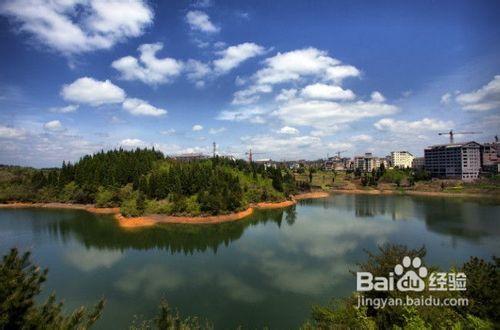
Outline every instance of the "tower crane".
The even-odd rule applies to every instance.
[[[455,132],[452,130],[448,131],[450,132],[441,132],[437,134],[440,135],[449,135],[450,140],[450,144],[453,144],[454,142],[454,136],[457,135],[474,134],[480,134],[483,132]]]
[[[249,156],[248,157],[249,163],[252,163],[253,159],[253,155],[260,154],[264,154],[261,152],[252,152],[252,149],[248,149],[250,150],[244,154]]]
[[[342,150],[344,151],[337,151],[336,154],[338,158],[340,158],[340,154],[348,151],[346,150]]]

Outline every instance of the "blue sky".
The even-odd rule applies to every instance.
[[[343,150],[347,156],[369,152],[382,156],[393,150],[406,150],[421,156],[426,145],[448,142],[436,133],[451,129],[483,132],[473,136],[457,136],[458,140],[492,141],[500,124],[500,5],[494,1],[381,1],[167,1],[29,0],[21,1],[3,0],[0,9],[0,163],[36,166],[58,166],[64,160],[74,161],[85,154],[121,146],[126,148],[154,146],[167,154],[194,152],[210,153],[214,140],[220,153],[242,157],[250,147],[263,158],[282,159],[316,159]]]

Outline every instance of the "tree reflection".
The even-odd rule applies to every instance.
[[[286,213],[286,224],[290,226],[295,222],[296,215],[294,206],[286,209],[268,210],[258,210],[252,216],[238,221],[212,225],[163,224],[155,226],[137,229],[122,229],[112,217],[94,215],[81,212],[74,212],[74,216],[70,217],[54,218],[47,222],[37,222],[37,228],[41,230],[40,225],[45,223],[45,229],[53,236],[64,242],[71,238],[75,238],[88,248],[125,250],[129,248],[138,249],[164,249],[174,253],[194,254],[194,252],[213,251],[215,254],[220,246],[227,246],[232,242],[238,240],[248,227],[271,222],[281,226]]]

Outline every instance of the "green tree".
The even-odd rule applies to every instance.
[[[98,304],[90,311],[83,307],[80,308],[67,315],[62,313],[63,306],[62,302],[56,303],[55,295],[51,295],[45,303],[38,305],[35,303],[35,299],[41,292],[41,285],[45,282],[48,271],[47,269],[43,270],[32,264],[30,257],[30,253],[26,252],[21,257],[16,249],[12,249],[9,254],[5,255],[0,266],[0,329],[84,329],[88,328],[98,320],[104,306],[104,300],[100,300]]]

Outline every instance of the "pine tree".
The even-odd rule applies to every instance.
[[[20,256],[17,249],[12,249],[9,254],[5,255],[0,266],[0,329],[63,329],[88,328],[98,320],[104,306],[104,300],[101,300],[91,311],[87,311],[84,307],[79,308],[68,315],[62,314],[63,303],[56,303],[55,295],[51,295],[45,303],[39,306],[35,302],[36,296],[41,293],[41,284],[46,281],[48,271],[46,269],[42,270],[38,267],[32,264],[29,251]]]

